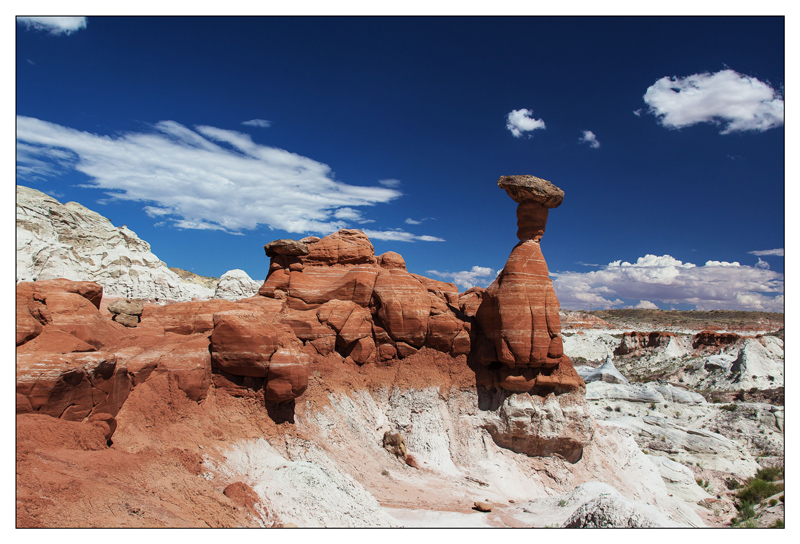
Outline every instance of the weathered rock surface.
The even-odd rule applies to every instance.
[[[487,289],[480,294],[481,302],[475,313],[476,321],[480,328],[474,353],[478,364],[486,365],[499,362],[505,368],[498,375],[498,385],[510,391],[520,392],[530,390],[535,386],[555,387],[558,391],[583,390],[584,383],[574,370],[568,357],[564,356],[559,315],[559,305],[540,245],[547,219],[547,209],[560,205],[564,193],[549,182],[530,176],[503,176],[498,183],[519,204],[517,213],[520,243],[515,246],[503,270]],[[464,305],[465,310],[471,304],[465,300]]]
[[[245,271],[238,269],[234,269],[227,272],[221,276],[218,283],[214,294],[214,298],[230,300],[234,301],[254,296],[257,294],[260,285],[249,276]]]
[[[126,227],[115,227],[105,217],[74,202],[63,204],[39,191],[17,185],[16,219],[17,263],[17,281],[48,280],[58,278],[95,282],[103,286],[107,295],[133,298],[171,300],[187,300],[212,297],[214,291],[196,284],[185,282],[153,254],[148,243],[138,238],[135,233]]]
[[[628,380],[617,370],[610,355],[608,356],[605,363],[596,369],[584,367],[576,367],[576,370],[583,380],[587,383],[598,381],[609,383],[628,384]]]

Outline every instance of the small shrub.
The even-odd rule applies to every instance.
[[[383,469],[381,473],[384,476],[389,476],[390,474],[388,470],[384,469]]]
[[[768,528],[778,528],[782,529],[785,527],[784,522],[782,519],[778,519]]]
[[[740,522],[753,518],[756,514],[752,503],[744,499],[739,506],[739,514]]]
[[[613,411],[613,408],[609,406],[606,406],[605,409],[606,411],[611,412]]]
[[[567,501],[563,499],[561,499],[560,501],[559,499],[558,506],[561,507],[566,507],[567,503]]]
[[[733,478],[728,478],[725,480],[725,484],[728,490],[733,490],[737,489],[741,487],[741,483],[737,480]]]
[[[758,503],[781,490],[776,484],[758,479],[753,479],[748,482],[747,486],[737,493],[737,497],[743,501],[743,503],[747,502],[752,503]]]
[[[681,412],[679,411],[678,410],[675,414],[675,417],[679,417],[681,416]]]
[[[727,404],[720,407],[721,410],[732,412],[736,411],[738,408],[738,406],[734,404]]]
[[[614,408],[614,411],[617,412],[621,412],[621,408],[618,406]]]
[[[769,506],[774,506],[778,503],[777,499],[773,499],[775,498],[769,500]]]
[[[782,479],[784,470],[783,467],[766,467],[762,468],[756,473],[755,478],[769,482],[774,482],[774,481]]]
[[[650,406],[650,410],[655,410],[656,408],[656,407],[655,403],[651,403]]]
[[[784,497],[784,495],[781,495],[779,498],[780,502],[785,502]]]

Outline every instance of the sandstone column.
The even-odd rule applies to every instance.
[[[550,209],[558,207],[563,200],[564,192],[548,181],[530,175],[502,176],[498,183],[518,205],[517,212],[518,237],[520,241],[513,249],[504,269],[484,293],[476,318],[484,336],[476,351],[478,361],[486,366],[498,361],[501,365],[496,374],[497,385],[509,391],[528,392],[538,388],[544,391],[565,391],[584,388],[584,384],[563,352],[558,302],[540,246]]]

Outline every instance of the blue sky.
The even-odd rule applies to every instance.
[[[213,277],[238,267],[260,282],[269,267],[261,246],[274,239],[326,234],[343,227],[365,230],[379,254],[391,250],[404,255],[409,271],[457,283],[460,289],[490,283],[516,243],[515,203],[495,184],[501,175],[530,174],[550,180],[566,192],[563,205],[551,212],[542,247],[563,308],[640,307],[783,311],[785,154],[783,117],[784,71],[784,20],[779,17],[198,17],[92,17],[77,20],[16,22],[17,183],[84,205],[135,231],[165,263]]]

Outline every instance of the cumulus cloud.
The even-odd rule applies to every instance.
[[[104,190],[111,198],[142,202],[146,213],[178,228],[227,231],[233,233],[263,225],[293,233],[311,233],[326,234],[348,226],[349,221],[366,222],[357,208],[390,202],[402,195],[399,191],[387,187],[349,185],[333,179],[329,166],[306,157],[281,149],[257,144],[247,134],[208,126],[188,128],[174,121],[159,121],[150,132],[129,133],[111,137],[85,132],[21,115],[17,120],[18,158],[18,175],[23,178],[54,175],[73,168],[89,177],[88,185]],[[404,237],[422,241],[439,241],[436,237],[390,232],[384,236]],[[378,239],[396,239],[382,237],[382,231],[373,231]]]
[[[784,256],[784,248],[776,248],[778,249],[751,251],[747,253],[757,256]]]
[[[694,74],[683,78],[663,77],[648,88],[643,98],[649,107],[649,112],[657,117],[661,125],[670,128],[680,128],[700,123],[713,123],[721,126],[721,134],[748,131],[762,132],[784,124],[784,100],[769,84],[729,69],[713,73]]]
[[[507,123],[506,127],[512,134],[516,138],[523,136],[523,133],[545,128],[544,120],[532,118],[533,110],[523,108],[518,110],[512,110],[507,116]]]
[[[600,144],[596,136],[593,132],[588,130],[582,131],[582,137],[579,139],[579,143],[584,143],[588,144],[591,148],[596,149],[600,147]]]
[[[30,29],[44,31],[54,35],[64,34],[68,35],[74,32],[87,27],[87,22],[86,17],[17,17],[17,21]]]
[[[770,269],[770,267],[769,263],[765,261],[760,258],[758,258],[758,262],[754,265],[756,268],[765,269]]]
[[[742,265],[738,262],[708,261],[702,266],[683,262],[668,255],[659,256],[647,255],[634,262],[614,261],[598,270],[584,273],[578,272],[564,272],[552,273],[555,288],[562,306],[569,309],[598,308],[608,308],[630,305],[623,299],[640,300],[640,304],[657,301],[667,305],[689,304],[700,310],[727,309],[773,311],[783,311],[784,276],[769,269]]]
[[[635,307],[635,308],[640,309],[659,309],[658,306],[650,301],[646,300],[641,300]]]
[[[242,121],[242,125],[255,127],[262,128],[268,128],[271,126],[272,122],[268,120],[260,119],[254,119],[243,122]]]
[[[458,286],[467,289],[477,286],[486,287],[497,275],[497,271],[491,268],[478,266],[473,266],[471,270],[455,272],[441,272],[434,270],[428,270],[427,273],[450,280]]]

